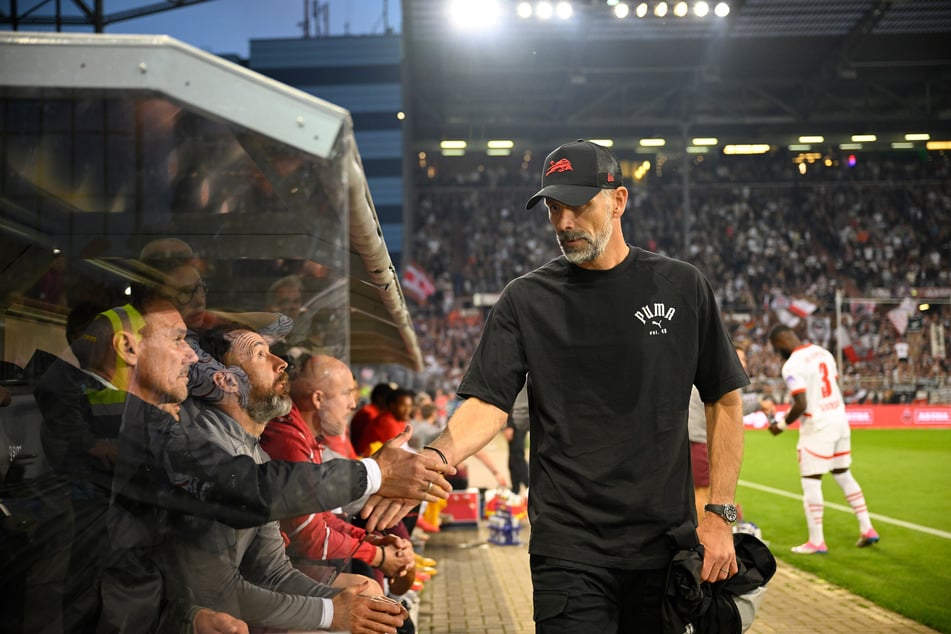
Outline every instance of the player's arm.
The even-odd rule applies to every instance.
[[[710,466],[710,504],[734,504],[735,491],[743,455],[744,433],[742,418],[742,397],[739,389],[727,393],[714,403],[704,405],[707,422],[708,446]],[[738,571],[733,544],[732,527],[718,515],[706,511],[700,520],[698,536],[705,549],[701,580],[714,582],[724,580],[719,575],[721,569],[728,569],[731,576]]]
[[[804,413],[807,407],[807,400],[805,390],[792,394],[792,404],[783,421],[777,421],[774,419],[770,420],[769,430],[774,436],[780,434],[791,424],[797,421],[800,416]]]

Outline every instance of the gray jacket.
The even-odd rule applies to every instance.
[[[328,598],[338,591],[316,582],[293,567],[286,555],[278,521],[273,521],[247,528],[234,528],[218,521],[191,515],[182,515],[173,519],[173,539],[166,539],[162,563],[172,582],[169,586],[186,589],[193,603],[238,616],[250,625],[287,629],[316,629],[329,624]],[[246,433],[236,421],[214,407],[208,407],[200,412],[187,431],[192,446],[204,442],[235,456],[247,456],[260,465],[270,460],[260,447],[258,439]],[[188,476],[172,472],[173,482],[189,482]]]

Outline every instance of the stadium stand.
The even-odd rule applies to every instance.
[[[948,341],[950,316],[947,305],[932,304],[930,310],[918,312],[905,337],[915,342],[908,363],[900,362],[894,345],[903,339],[887,317],[906,298],[949,296],[947,259],[951,253],[951,188],[949,184],[949,158],[945,153],[864,155],[851,165],[848,155],[830,152],[813,158],[782,151],[759,157],[691,157],[691,215],[685,232],[683,216],[682,161],[657,161],[644,179],[630,183],[632,194],[624,229],[638,246],[689,261],[702,270],[714,286],[735,338],[748,346],[751,373],[758,387],[782,397],[777,358],[767,347],[766,332],[779,317],[777,299],[804,298],[817,309],[803,323],[833,346],[836,291],[843,293],[842,324],[852,348],[841,373],[850,400],[877,403],[922,401],[948,402],[948,360],[932,356],[932,336]],[[482,312],[473,298],[498,293],[508,281],[560,254],[544,212],[525,212],[523,203],[534,190],[535,167],[529,164],[503,170],[476,165],[461,173],[448,164],[418,175],[414,259],[423,270],[435,272],[436,292],[414,315],[427,365],[425,388],[452,390],[477,342]]]

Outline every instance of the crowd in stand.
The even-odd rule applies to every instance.
[[[645,178],[629,184],[632,200],[623,220],[625,232],[637,246],[694,263],[710,280],[737,339],[748,347],[751,374],[759,385],[773,387],[781,364],[766,342],[766,331],[783,316],[776,312],[777,303],[801,297],[818,308],[797,325],[824,345],[850,347],[842,372],[850,398],[890,402],[923,398],[918,387],[938,399],[948,378],[949,360],[933,354],[932,338],[938,352],[951,333],[951,312],[947,306],[951,249],[951,158],[944,153],[840,156],[806,157],[779,152],[758,157],[689,157],[689,196],[685,196],[682,160],[657,160]],[[502,169],[468,168],[457,174],[448,161],[417,179],[412,258],[435,279],[437,291],[413,315],[428,367],[425,386],[452,390],[477,342],[483,307],[472,305],[476,295],[497,293],[511,280],[560,255],[544,210],[525,211],[524,203],[534,190],[537,167],[528,162]],[[912,317],[909,328],[901,333],[885,315],[899,307]],[[835,324],[836,293],[843,297],[841,324]],[[937,299],[926,312],[918,312],[919,297]],[[903,361],[895,350],[910,342],[912,355]],[[684,223],[685,200],[689,198],[689,223]]]

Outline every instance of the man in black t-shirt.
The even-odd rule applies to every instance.
[[[661,606],[666,569],[672,555],[672,535],[696,535],[705,547],[702,580],[721,581],[737,572],[731,527],[743,440],[740,389],[749,382],[721,321],[711,286],[693,266],[627,245],[620,224],[629,196],[613,153],[594,143],[579,141],[556,148],[546,159],[541,190],[527,202],[530,209],[543,199],[564,256],[508,284],[488,318],[479,346],[457,392],[465,400],[429,450],[455,465],[480,449],[502,429],[518,392],[528,382],[531,433],[529,514],[532,526],[530,546],[536,632],[656,632],[661,630]],[[711,481],[710,504],[696,525],[687,433],[688,400],[695,384],[707,406]]]

